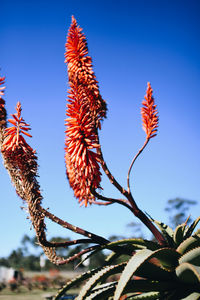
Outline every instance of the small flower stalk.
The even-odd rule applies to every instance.
[[[142,121],[144,132],[145,130],[147,140],[148,140],[156,136],[157,132],[159,118],[158,117],[158,112],[156,108],[155,101],[154,103],[153,91],[151,87],[151,84],[148,82],[146,94],[142,103],[143,107],[141,109]]]

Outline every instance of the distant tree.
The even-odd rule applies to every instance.
[[[20,248],[17,249],[12,251],[13,252],[9,255],[8,259],[8,263],[9,261],[10,266],[16,269],[18,269],[22,267],[23,267],[23,258],[24,258],[22,249]]]
[[[25,256],[26,255],[30,255],[30,247],[35,248],[39,247],[37,240],[37,238],[35,236],[31,238],[31,237],[25,234],[22,238],[21,243],[21,248]]]
[[[7,259],[8,258],[0,258],[0,266],[10,267],[10,265]]]
[[[184,223],[188,219],[187,224],[188,222],[188,224],[192,222],[192,219],[189,217],[189,213],[190,207],[197,204],[197,201],[180,198],[174,198],[176,199],[172,199],[168,200],[167,205],[165,209],[169,214],[169,220],[172,227],[174,228],[180,224]]]

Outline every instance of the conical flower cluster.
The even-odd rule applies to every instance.
[[[88,103],[83,101],[84,100],[83,95],[82,86],[72,86],[70,91],[68,107],[67,114],[69,117],[66,121],[67,128],[66,131],[66,153],[65,157],[67,169],[67,173],[70,184],[74,191],[75,196],[82,202],[86,205],[88,201],[95,199],[91,194],[90,189],[92,187],[97,189],[100,185],[101,177],[100,168],[98,162],[98,154],[93,151],[94,149],[99,147],[97,139],[96,131],[94,122],[90,115],[90,111]]]
[[[147,139],[149,139],[155,136],[156,136],[157,132],[159,118],[158,117],[158,111],[157,111],[153,95],[153,91],[149,82],[148,83],[146,94],[142,103],[143,105],[143,107],[141,109],[142,120],[143,128],[147,136]]]
[[[37,158],[34,151],[26,142],[23,136],[24,135],[31,137],[31,135],[26,131],[30,131],[29,125],[25,122],[21,116],[21,105],[18,101],[16,108],[17,113],[12,115],[13,119],[9,119],[8,122],[12,124],[13,126],[5,129],[4,140],[2,146],[2,153],[6,160],[9,165],[12,166],[12,170],[16,172],[16,177],[19,177],[21,181],[24,176],[28,176],[33,182],[37,172]],[[21,193],[17,188],[17,193],[23,198]]]
[[[96,152],[96,148],[99,148],[98,139],[98,128],[100,128],[100,122],[106,115],[106,103],[102,98],[100,94],[97,80],[92,69],[92,63],[91,58],[88,54],[87,42],[82,30],[78,25],[74,17],[72,17],[72,23],[68,34],[66,46],[65,61],[68,65],[68,74],[70,87],[66,114],[68,118],[66,120],[66,128],[65,159],[68,177],[70,185],[74,191],[74,195],[78,198],[80,203],[87,205],[87,203],[93,201],[94,197],[90,191],[91,187],[95,189],[100,187],[101,176],[99,164],[99,156]]]
[[[78,85],[82,85],[84,88],[84,93],[86,97],[86,101],[90,104],[90,110],[93,115],[98,126],[100,126],[100,120],[105,117],[106,117],[106,113],[107,109],[105,100],[103,100],[100,94],[97,80],[92,67],[92,59],[88,54],[88,50],[86,38],[82,31],[82,28],[79,27],[74,17],[72,15],[72,23],[69,29],[66,45],[65,61],[68,67],[68,72],[69,84],[70,84],[76,81]]]

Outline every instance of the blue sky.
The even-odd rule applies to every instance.
[[[43,205],[49,208],[51,212],[73,224],[106,237],[113,234],[131,236],[130,232],[125,225],[136,220],[127,209],[116,204],[109,207],[98,207],[80,208],[70,189],[65,175],[64,156],[64,124],[67,93],[67,74],[64,62],[64,46],[68,29],[71,22],[71,15],[74,15],[87,37],[88,43],[101,93],[108,105],[108,118],[104,121],[100,135],[103,153],[108,166],[119,182],[125,186],[127,173],[131,160],[143,143],[146,136],[142,129],[140,112],[141,102],[146,91],[147,81],[151,82],[160,118],[158,136],[152,139],[147,148],[134,166],[131,178],[132,192],[139,207],[157,219],[167,222],[168,219],[164,212],[167,200],[179,197],[199,201],[200,197],[199,180],[200,150],[199,119],[200,104],[199,95],[200,73],[200,22],[199,18],[200,8],[200,1],[153,1],[118,0],[84,1],[15,1],[10,0],[1,2],[1,22],[0,31],[1,39],[0,56],[1,76],[6,75],[6,93],[5,97],[8,114],[14,113],[17,101],[21,101],[24,119],[31,124],[33,138],[28,141],[38,154],[40,182],[43,196]],[[18,247],[23,234],[35,235],[30,223],[26,218],[26,213],[19,208],[24,204],[16,195],[5,168],[0,164],[0,227],[1,241],[0,256],[7,256],[14,248]],[[78,237],[66,230],[60,230],[58,226],[47,222],[47,237],[55,236]],[[105,177],[103,178],[104,196],[121,197]],[[197,217],[199,204],[192,211],[193,217]]]

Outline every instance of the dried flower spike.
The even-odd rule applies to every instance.
[[[143,128],[147,136],[147,140],[156,136],[157,132],[159,118],[158,117],[158,112],[154,101],[154,97],[152,96],[153,92],[153,91],[149,82],[148,81],[147,91],[145,96],[144,97],[143,103],[142,101],[143,106],[141,109],[142,120]]]

